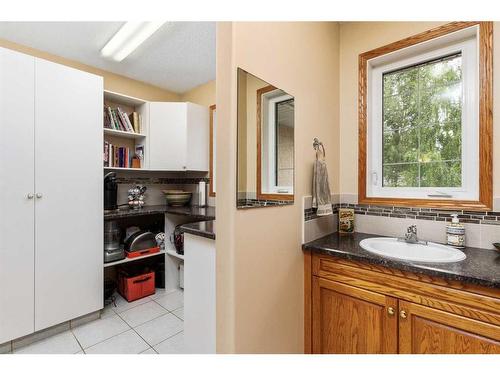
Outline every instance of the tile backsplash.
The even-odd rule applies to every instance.
[[[168,176],[163,175],[159,176],[153,173],[147,173],[131,175],[123,172],[117,173],[118,193],[118,204],[124,204],[128,202],[128,189],[138,185],[142,185],[146,186],[145,201],[146,205],[158,205],[165,204],[165,198],[162,190],[182,190],[195,193],[197,190],[197,184],[201,181],[209,182],[209,180],[204,172],[189,172],[189,174],[181,172],[177,173],[173,172],[167,172]],[[198,204],[198,199],[197,194],[193,194],[191,204]],[[207,203],[211,204],[210,198]]]
[[[304,197],[304,243],[337,231],[338,218],[336,214],[341,207],[351,208],[355,209],[355,231],[366,233],[399,237],[403,235],[409,225],[416,224],[421,238],[431,241],[442,243],[446,242],[446,226],[451,220],[451,215],[456,213],[466,228],[466,246],[493,249],[492,242],[500,242],[500,211],[481,211],[453,210],[411,207],[387,206],[368,205],[349,203],[339,203],[340,197],[332,196],[334,216],[320,218],[316,214],[316,210],[311,207],[311,197]],[[332,228],[328,233],[320,228]],[[325,225],[325,220],[329,221],[331,225]]]

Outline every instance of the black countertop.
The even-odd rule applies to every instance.
[[[202,221],[193,223],[183,224],[180,228],[183,232],[215,240],[216,237],[215,232],[215,220],[208,221]]]
[[[139,209],[132,209],[126,208],[113,211],[108,211],[104,213],[104,220],[112,220],[137,216],[160,214],[166,214],[164,213],[187,216],[193,219],[200,220],[215,220],[215,207],[207,206],[209,207],[191,206],[174,207],[165,205],[152,205],[150,206],[145,206]]]
[[[466,254],[466,259],[462,261],[454,263],[421,263],[405,261],[382,257],[362,249],[359,244],[362,239],[373,237],[383,237],[371,234],[357,233],[350,235],[341,235],[335,233],[307,243],[302,246],[303,250],[309,250],[315,253],[334,256],[346,259],[370,263],[400,270],[440,277],[445,279],[454,280],[495,288],[500,288],[500,252],[493,250],[489,250],[469,247],[461,250]]]

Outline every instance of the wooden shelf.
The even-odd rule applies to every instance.
[[[178,258],[179,259],[184,260],[184,255],[178,254],[175,250],[167,249],[166,252],[167,255]]]
[[[165,250],[160,250],[160,252],[146,255],[140,257],[132,258],[124,258],[124,259],[113,262],[108,263],[104,263],[104,268],[110,267],[115,265],[127,263],[143,259],[148,258],[155,256],[161,255],[167,253]]]
[[[105,135],[116,136],[126,138],[135,139],[147,137],[143,134],[141,134],[119,130],[104,128],[104,133]]]

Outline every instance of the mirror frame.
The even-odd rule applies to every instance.
[[[258,200],[269,200],[292,201],[294,200],[294,192],[291,194],[268,193],[262,192],[262,125],[262,94],[279,89],[272,85],[269,85],[258,90],[256,95],[257,105],[257,115],[256,113],[257,121],[257,161],[256,168],[257,166],[256,183],[256,196]],[[293,190],[295,190],[295,153],[294,151],[293,166],[294,164],[293,185]],[[294,130],[294,136],[295,134],[295,128]]]
[[[209,197],[216,197],[214,182],[214,164],[215,160],[214,139],[214,129],[215,125],[214,118],[214,114],[216,111],[216,104],[214,104],[209,107],[209,167],[209,179],[210,183],[209,190]]]

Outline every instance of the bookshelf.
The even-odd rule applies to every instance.
[[[103,120],[103,131],[104,135],[103,154],[108,154],[108,162],[103,161],[104,170],[140,170],[147,169],[148,165],[148,160],[147,156],[149,151],[147,148],[148,120],[148,102],[142,99],[133,97],[104,89],[104,108],[105,116]],[[132,168],[132,159],[136,154],[138,149],[142,149],[142,159],[140,162],[140,168],[136,167]],[[137,130],[140,132],[123,129],[127,123]],[[111,127],[104,127],[104,122],[109,123]],[[134,122],[132,113],[136,113]],[[113,157],[115,153],[120,156]],[[108,108],[110,108],[112,113],[110,113]]]

